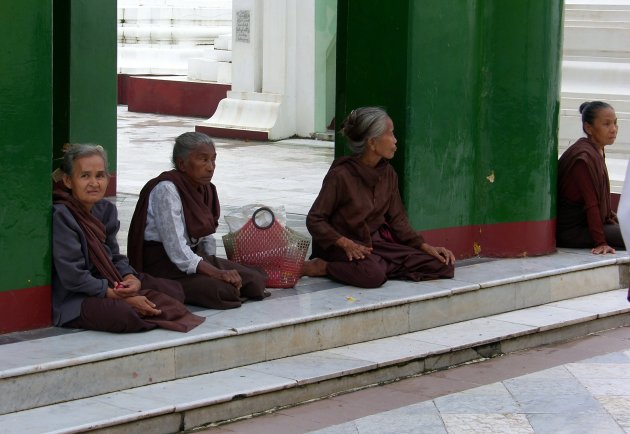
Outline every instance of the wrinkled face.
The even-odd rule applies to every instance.
[[[216,151],[213,145],[201,144],[189,154],[187,159],[178,161],[178,170],[181,172],[186,174],[195,184],[206,185],[210,183],[212,179],[216,165]]]
[[[108,183],[108,178],[103,158],[99,155],[91,155],[91,156],[79,158],[74,161],[73,168],[71,176],[64,174],[63,179],[65,186],[71,189],[72,196],[75,198],[89,211],[93,205],[104,197]]]
[[[389,116],[386,120],[386,129],[380,136],[370,139],[369,144],[377,155],[383,158],[392,159],[397,149],[396,143],[398,142],[394,134],[394,127],[393,122]]]
[[[613,144],[616,139],[616,136],[618,131],[617,118],[615,112],[612,108],[603,108],[597,111],[597,114],[592,124],[584,122],[584,129],[591,140],[596,144],[602,148],[607,145]]]

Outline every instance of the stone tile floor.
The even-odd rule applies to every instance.
[[[578,340],[521,351],[501,357],[345,394],[260,416],[198,431],[207,434],[272,434],[281,433],[286,434],[311,432],[321,434],[447,433],[451,434],[488,433],[630,433],[630,328],[626,327],[595,334]]]

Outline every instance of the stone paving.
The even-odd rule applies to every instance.
[[[341,395],[257,417],[199,431],[205,434],[276,434],[295,434],[309,432],[320,434],[448,433],[453,434],[484,433],[585,433],[629,433],[630,426],[630,328],[626,327],[599,333],[577,340],[517,352],[505,356]]]
[[[482,433],[495,432],[538,433],[583,432],[622,433],[630,428],[630,386],[630,350],[600,356],[552,368],[430,400],[316,431],[319,434],[377,432],[415,433],[422,427],[422,431],[436,433]]]

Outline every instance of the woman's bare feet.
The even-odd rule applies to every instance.
[[[302,276],[316,277],[321,276],[327,276],[327,271],[326,273],[327,262],[319,258],[314,259],[305,261],[302,270]]]

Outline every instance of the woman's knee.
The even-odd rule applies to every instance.
[[[386,270],[381,267],[376,263],[372,261],[362,261],[358,262],[329,262],[327,269],[330,276],[336,280],[354,286],[365,288],[376,288],[382,286],[387,280]]]
[[[227,309],[240,307],[241,303],[237,289],[232,285],[217,279],[208,278],[204,276],[196,275],[195,277],[181,282],[183,286],[185,295],[185,303],[213,309]]]
[[[76,324],[81,328],[118,333],[124,333],[145,331],[155,328],[156,326],[143,320],[135,310],[128,304],[122,300],[104,299],[90,298],[84,300],[82,304],[81,313]]]
[[[364,288],[377,288],[383,285],[388,279],[386,274],[383,270],[375,269],[358,275],[358,279],[355,285]]]

